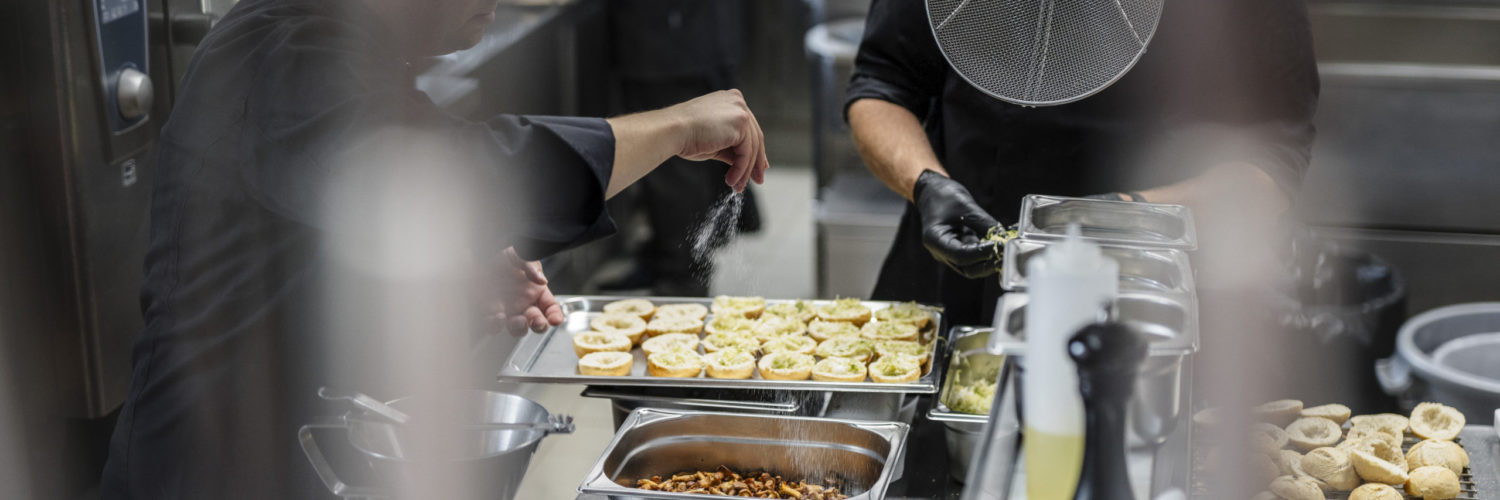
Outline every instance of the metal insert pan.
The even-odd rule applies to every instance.
[[[1064,237],[1068,224],[1080,224],[1083,236],[1104,243],[1157,246],[1191,250],[1196,248],[1197,240],[1191,211],[1180,205],[1174,205],[1072,198],[1037,195],[1029,195],[1023,200],[1019,231],[1022,239],[1056,239]]]
[[[786,417],[640,408],[631,412],[579,489],[581,493],[605,496],[611,499],[703,499],[724,498],[705,495],[646,491],[634,488],[635,480],[687,471],[711,471],[722,465],[742,474],[761,471],[782,475],[785,479],[818,482],[827,476],[841,479],[852,500],[884,499],[888,484],[900,476],[908,425],[891,422],[871,422],[803,417]]]
[[[1099,246],[1104,255],[1115,260],[1119,264],[1120,284],[1121,291],[1139,291],[1178,294],[1191,293],[1195,288],[1194,275],[1187,252],[1176,249],[1105,244]],[[1003,264],[1002,286],[1009,291],[1023,291],[1028,287],[1027,270],[1028,262],[1050,246],[1056,244],[1058,240],[1036,240],[1012,239],[1005,244]]]

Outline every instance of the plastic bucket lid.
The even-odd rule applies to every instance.
[[[1432,356],[1434,364],[1488,379],[1500,381],[1500,342],[1500,332],[1479,334],[1457,338],[1440,345]]]
[[[1416,372],[1426,378],[1439,380],[1489,394],[1500,395],[1500,374],[1495,373],[1497,368],[1484,366],[1485,359],[1491,365],[1500,354],[1500,335],[1493,332],[1500,332],[1500,302],[1453,305],[1432,310],[1414,317],[1402,326],[1397,336],[1397,354],[1411,365]],[[1464,352],[1467,348],[1476,352]]]

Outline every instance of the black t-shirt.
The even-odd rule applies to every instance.
[[[847,103],[872,97],[901,105],[921,119],[940,162],[998,220],[1009,225],[1018,219],[1021,199],[1028,194],[1078,196],[1115,191],[1139,190],[1180,181],[1214,165],[1244,161],[1265,170],[1285,191],[1295,191],[1308,164],[1314,131],[1311,122],[1317,99],[1318,81],[1305,9],[1299,0],[1214,0],[1167,1],[1156,35],[1138,64],[1114,85],[1081,101],[1053,107],[1022,107],[995,99],[970,86],[945,62],[928,25],[924,1],[876,0],[872,6],[847,93]],[[873,296],[880,299],[913,300],[945,304],[952,319],[969,324],[988,324],[998,292],[997,279],[967,280],[934,261],[921,246],[916,212],[909,206]]]
[[[132,382],[111,445],[102,486],[103,498],[285,498],[326,496],[297,445],[296,429],[317,414],[335,411],[315,400],[317,386],[327,384],[378,393],[359,370],[335,362],[344,350],[381,349],[376,340],[359,338],[361,326],[381,326],[380,305],[406,290],[461,299],[468,296],[460,260],[481,261],[514,244],[525,257],[537,258],[614,232],[603,201],[614,153],[614,134],[602,119],[502,116],[480,124],[448,116],[413,86],[414,76],[385,28],[360,1],[300,0],[248,0],[240,2],[211,32],[195,54],[162,135],[151,209],[151,240],[141,298],[146,324],[134,346]],[[344,322],[335,306],[353,305],[358,321]],[[349,355],[348,366],[367,358],[367,351]],[[454,315],[470,314],[469,304],[456,304]],[[391,258],[404,249],[415,251],[415,258]]]

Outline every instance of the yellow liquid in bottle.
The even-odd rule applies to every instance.
[[[1026,492],[1028,500],[1072,500],[1079,479],[1084,451],[1084,434],[1055,434],[1037,430],[1028,425],[1024,430],[1024,444],[1026,479]]]

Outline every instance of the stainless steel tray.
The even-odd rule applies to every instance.
[[[1099,245],[1104,255],[1115,260],[1119,266],[1119,285],[1121,291],[1139,291],[1178,294],[1192,293],[1195,288],[1194,274],[1187,252],[1171,248],[1157,248],[1111,244]],[[1005,244],[1001,285],[1007,290],[1020,291],[1027,289],[1027,265],[1031,258],[1038,256],[1043,250],[1057,243],[1057,240],[1027,240],[1018,238],[1010,240]]]
[[[1121,321],[1138,327],[1151,338],[1150,355],[1181,355],[1196,352],[1198,345],[1198,313],[1195,296],[1191,295],[1159,294],[1140,292],[1121,292],[1117,298],[1114,306],[1116,315]],[[992,346],[998,347],[1000,353],[1023,356],[1026,348],[1024,338],[1025,310],[1030,297],[1024,293],[1012,292],[1004,295],[996,312],[996,324],[1001,326],[1000,336],[992,338]]]
[[[1023,201],[1018,235],[1023,239],[1062,239],[1069,224],[1080,224],[1082,236],[1104,243],[1140,245],[1177,248],[1191,250],[1197,248],[1196,232],[1191,211],[1183,206],[1175,205],[1099,200],[1038,195],[1028,195]]]
[[[955,326],[950,333],[952,351],[947,360],[948,365],[937,403],[927,414],[929,420],[947,423],[982,424],[988,420],[988,414],[975,414],[960,412],[952,409],[948,404],[953,392],[959,387],[982,378],[994,378],[1002,387],[1004,382],[1002,378],[1008,374],[1006,356],[989,354],[987,347],[992,329],[968,326]]]
[[[634,488],[635,480],[687,471],[712,470],[722,465],[743,474],[764,470],[790,479],[816,481],[831,475],[842,479],[852,500],[872,500],[884,498],[889,483],[900,477],[908,425],[892,422],[872,422],[804,417],[786,417],[640,408],[631,412],[578,490],[585,494],[599,495],[612,499],[705,499],[724,498],[706,495],[647,491]]]
[[[513,353],[502,369],[498,379],[510,381],[579,384],[606,386],[656,386],[858,392],[904,393],[936,393],[941,366],[939,352],[943,351],[946,340],[941,336],[943,319],[941,310],[933,309],[934,320],[929,327],[938,338],[933,350],[934,357],[923,376],[912,383],[841,382],[764,380],[757,373],[749,379],[716,379],[703,376],[692,378],[653,377],[647,374],[645,355],[638,349],[632,350],[635,360],[631,374],[626,376],[590,376],[578,374],[576,369],[578,358],[573,349],[570,336],[575,333],[588,331],[589,320],[600,313],[604,304],[631,297],[597,296],[567,296],[558,298],[563,305],[566,319],[562,325],[545,333],[528,335],[519,341]],[[708,298],[635,297],[649,299],[658,305],[669,304],[696,303],[708,306],[713,300]],[[865,301],[865,305],[875,310],[891,306],[892,302]],[[768,304],[796,302],[792,300],[767,300]],[[808,300],[815,305],[830,303],[825,300]]]

